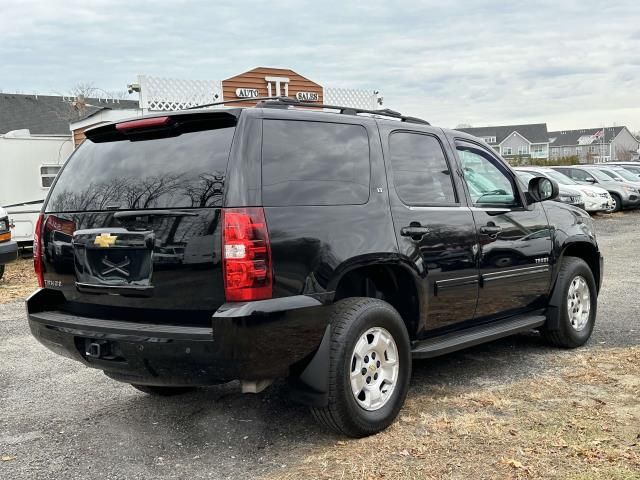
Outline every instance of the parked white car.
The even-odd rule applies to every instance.
[[[584,185],[580,184],[571,178],[553,169],[544,167],[520,167],[519,170],[528,171],[541,176],[545,176],[554,180],[559,184],[581,192],[585,206],[586,212],[592,212],[610,211],[613,206],[612,198],[608,191],[600,187],[589,185]]]

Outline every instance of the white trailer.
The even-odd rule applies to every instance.
[[[73,150],[71,135],[33,135],[27,130],[14,130],[0,136],[0,205],[7,210],[12,227],[12,237],[23,247],[30,247],[33,241],[33,232],[38,215],[53,179]]]

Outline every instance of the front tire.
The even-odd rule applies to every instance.
[[[333,308],[331,323],[331,342],[330,353],[328,405],[320,408],[312,407],[311,412],[319,423],[350,437],[364,437],[382,431],[392,423],[404,403],[407,394],[411,372],[411,353],[409,336],[402,318],[392,306],[381,300],[369,298],[349,298],[336,302]]]
[[[559,299],[559,324],[557,329],[543,328],[542,333],[545,339],[554,346],[566,348],[576,348],[587,342],[594,328],[597,311],[597,289],[593,274],[584,260],[576,257],[565,257],[561,265],[555,289],[560,289]]]
[[[616,194],[611,194],[612,200],[612,207],[610,211],[613,213],[613,212],[617,212],[622,210],[622,201],[620,196]]]

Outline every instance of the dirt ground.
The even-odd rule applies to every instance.
[[[492,479],[496,478],[575,479],[640,479],[640,347],[624,349],[599,349],[588,352],[573,351],[558,354],[551,364],[549,374],[523,379],[508,385],[470,389],[466,386],[432,386],[414,383],[414,390],[401,412],[399,420],[383,433],[361,440],[339,440],[306,456],[299,464],[270,477],[274,479],[323,478],[392,479]]]
[[[33,270],[33,259],[20,259],[17,261],[6,265],[4,274],[0,282],[0,304],[7,303],[16,300],[25,298],[37,288],[37,282]]]

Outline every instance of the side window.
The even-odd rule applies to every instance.
[[[61,166],[55,165],[44,165],[40,167],[41,185],[44,188],[50,188],[57,174],[61,168]]]
[[[457,149],[464,175],[465,181],[468,187],[471,198],[474,205],[501,205],[514,206],[517,202],[517,195],[511,178],[505,170],[495,159],[486,152],[476,147],[459,144]]]
[[[263,202],[265,206],[363,204],[369,200],[370,178],[369,142],[366,129],[360,125],[284,120],[263,120],[262,172],[262,188]]]
[[[390,135],[389,140],[390,157],[394,183],[398,195],[403,202],[409,205],[432,204],[451,205],[457,203],[453,185],[451,172],[440,143],[435,137],[418,133],[396,132]]]
[[[577,180],[582,181],[586,181],[591,178],[593,178],[588,173],[582,170],[575,169],[571,169],[571,176]]]

